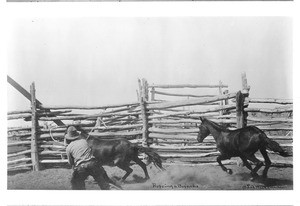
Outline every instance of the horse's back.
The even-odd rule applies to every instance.
[[[97,160],[101,162],[102,164],[106,164],[111,165],[115,160],[116,159],[125,159],[133,154],[132,143],[126,139],[122,138],[110,139],[100,139],[94,138],[90,141],[90,145],[92,149],[93,153],[93,154]]]
[[[230,156],[239,156],[240,153],[245,151],[252,150],[250,151],[257,150],[258,150],[260,144],[262,140],[261,141],[261,137],[262,131],[261,130],[254,126],[247,126],[245,127],[230,131],[226,131],[227,135],[223,135],[223,141],[220,142],[218,148],[222,150],[222,152],[227,154]]]

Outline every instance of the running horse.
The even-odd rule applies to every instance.
[[[271,162],[268,156],[266,149],[272,150],[280,155],[285,157],[289,156],[287,152],[282,149],[278,143],[268,138],[264,132],[258,128],[254,126],[248,126],[238,129],[230,130],[216,123],[205,118],[200,117],[201,123],[199,127],[199,131],[197,139],[201,144],[205,138],[211,133],[215,141],[220,154],[217,158],[217,161],[221,167],[223,171],[232,174],[232,170],[227,168],[222,164],[222,160],[230,159],[232,157],[239,157],[242,159],[243,163],[251,172],[252,180],[258,176],[257,173],[259,169],[263,166],[263,162],[255,157],[255,153],[259,150],[264,158],[265,162],[265,167],[262,176],[266,179]],[[255,165],[254,170],[248,161],[248,160],[252,161]]]
[[[133,161],[140,166],[143,170],[145,175],[145,179],[150,179],[147,169],[146,164],[137,156],[141,153],[145,153],[149,157],[148,162],[153,162],[155,166],[163,170],[161,157],[151,148],[146,148],[130,142],[130,141],[125,138],[115,138],[109,139],[105,138],[101,139],[88,134],[85,130],[78,126],[76,128],[81,134],[81,138],[85,138],[92,150],[93,155],[101,165],[116,166],[125,171],[127,173],[122,177],[121,181],[124,182],[125,180],[133,171],[130,167],[130,162]]]

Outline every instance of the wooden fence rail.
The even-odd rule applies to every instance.
[[[234,128],[239,128],[248,125],[254,125],[267,132],[269,137],[277,141],[283,146],[292,150],[292,141],[293,121],[292,117],[293,107],[291,100],[268,99],[258,99],[249,97],[249,87],[243,75],[243,87],[242,92],[229,93],[226,86],[221,82],[215,85],[201,85],[195,84],[173,85],[150,84],[144,79],[138,81],[138,101],[129,103],[98,106],[51,106],[40,104],[36,104],[34,83],[31,87],[31,110],[17,111],[11,111],[7,113],[7,120],[21,119],[32,122],[31,127],[8,128],[8,150],[8,169],[18,169],[31,167],[35,170],[46,164],[66,164],[67,162],[63,141],[66,127],[70,125],[80,126],[92,135],[101,138],[124,137],[138,144],[156,149],[161,156],[171,160],[184,158],[184,161],[193,162],[212,164],[218,154],[214,140],[210,135],[201,145],[196,139],[199,131],[200,117],[206,117],[218,123]],[[218,89],[218,94],[207,94],[201,95],[197,94],[177,93],[156,91],[156,89],[184,89],[211,88]],[[163,96],[187,97],[189,99],[173,101],[163,100],[158,101],[155,97],[156,94]],[[280,104],[285,106],[275,107],[256,107],[252,104]],[[50,121],[66,121],[58,126],[49,125]],[[290,161],[277,163],[277,165],[291,166]],[[86,115],[84,110],[90,111]],[[268,115],[259,116],[264,113]],[[91,115],[92,110],[96,111]]]

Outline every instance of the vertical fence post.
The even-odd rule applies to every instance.
[[[244,97],[241,91],[239,91],[238,93],[237,91],[236,98],[236,112],[237,124],[237,128],[241,128],[245,126],[244,119],[244,114],[243,110],[244,104]]]
[[[151,91],[151,101],[154,101],[155,99],[155,87],[152,87],[150,93]]]
[[[223,91],[223,94],[226,95],[229,93],[229,90],[227,89]],[[228,99],[225,99],[224,101],[224,105],[228,105],[229,103]],[[227,110],[223,110],[223,114],[229,114],[231,113]]]
[[[146,105],[145,92],[145,88],[142,88],[146,85],[144,83],[142,86],[142,83],[140,79],[138,80],[139,88],[139,92],[140,96],[139,98],[141,110],[141,115],[143,127],[142,130],[142,146],[148,146],[148,125],[147,112]]]
[[[224,94],[222,92],[222,81],[219,81],[219,95],[220,95]],[[223,114],[223,110],[220,110],[219,113],[220,116],[224,115]],[[219,101],[219,105],[222,106],[223,106],[223,101]]]
[[[250,87],[247,82],[247,79],[246,74],[244,71],[242,74],[242,92],[247,98],[249,95],[249,93]]]
[[[31,98],[31,102],[32,120],[31,140],[31,158],[34,172],[35,171],[39,171],[40,169],[39,165],[38,148],[37,140],[38,136],[37,131],[38,126],[37,111],[37,103],[35,93],[35,83],[33,82],[30,87]]]
[[[248,85],[247,80],[246,73],[244,72],[241,74],[242,78],[242,92],[244,99],[244,103],[246,99],[248,97],[249,97],[250,86]],[[246,101],[246,103],[243,108],[244,127],[245,126],[247,125],[247,120],[248,114],[244,109],[248,107],[248,101]]]
[[[142,81],[143,89],[143,93],[142,94],[146,102],[147,101],[149,100],[149,88],[147,80],[143,78]]]

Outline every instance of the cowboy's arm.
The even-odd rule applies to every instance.
[[[74,159],[71,154],[69,148],[67,147],[66,151],[68,159],[68,162],[73,168],[74,164]]]

